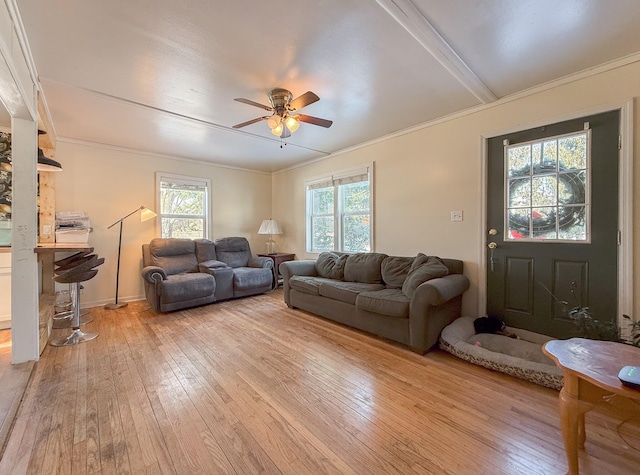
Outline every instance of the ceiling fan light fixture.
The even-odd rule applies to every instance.
[[[285,124],[289,131],[293,133],[294,132],[298,129],[300,125],[299,121],[292,116],[288,116],[285,120]]]
[[[274,114],[267,120],[267,124],[269,128],[273,130],[274,129],[279,125],[280,125],[282,120],[280,116],[276,114]]]
[[[283,124],[281,123],[280,122],[277,126],[271,129],[271,133],[276,136],[280,136],[283,132]]]

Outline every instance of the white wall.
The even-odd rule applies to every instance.
[[[463,315],[478,316],[479,286],[485,227],[481,220],[482,138],[582,115],[584,111],[619,103],[640,95],[640,62],[631,64],[516,99],[481,108],[472,113],[434,124],[413,132],[290,170],[277,173],[273,176],[273,216],[286,227],[285,246],[287,251],[296,253],[299,259],[305,257],[305,180],[324,173],[343,169],[374,161],[375,211],[375,251],[396,255],[413,255],[420,252],[461,259],[465,262],[465,274],[471,279],[471,287],[463,299]],[[640,156],[640,114],[636,103],[634,122],[635,147],[634,157]],[[451,210],[464,210],[464,222],[450,222]],[[638,199],[635,195],[635,231],[640,225]],[[635,166],[634,186],[637,190],[640,179],[640,167]],[[639,258],[637,252],[633,265],[637,273]],[[639,279],[635,279],[635,294],[640,290]],[[634,231],[634,248],[638,241],[638,233]],[[637,301],[634,314],[640,314]]]
[[[83,306],[101,305],[114,300],[118,237],[118,226],[106,229],[110,225],[139,206],[144,205],[157,212],[155,171],[160,171],[183,175],[209,178],[212,182],[212,239],[230,236],[243,236],[248,238],[254,253],[263,252],[266,238],[256,234],[263,219],[269,218],[271,213],[271,175],[208,165],[200,162],[150,155],[58,140],[55,158],[63,165],[63,171],[56,174],[56,211],[84,211],[90,217],[93,229],[88,241],[98,255],[107,258],[95,278],[86,283],[82,298]],[[119,301],[144,299],[144,289],[141,277],[141,245],[160,235],[158,219],[141,223],[138,216],[134,215],[124,221],[119,291]]]

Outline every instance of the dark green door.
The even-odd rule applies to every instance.
[[[604,321],[615,321],[617,312],[618,166],[619,110],[488,139],[487,287],[487,313],[504,319],[508,325],[562,338],[576,336],[575,326],[566,311],[575,306],[588,306],[594,318]]]

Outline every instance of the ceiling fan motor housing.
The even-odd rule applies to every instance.
[[[276,113],[281,116],[287,108],[293,97],[291,92],[285,89],[280,88],[276,88],[269,91],[269,100]]]

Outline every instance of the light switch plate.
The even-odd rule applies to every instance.
[[[457,210],[455,211],[451,211],[451,221],[454,222],[458,222],[463,221],[463,211],[461,210]]]

